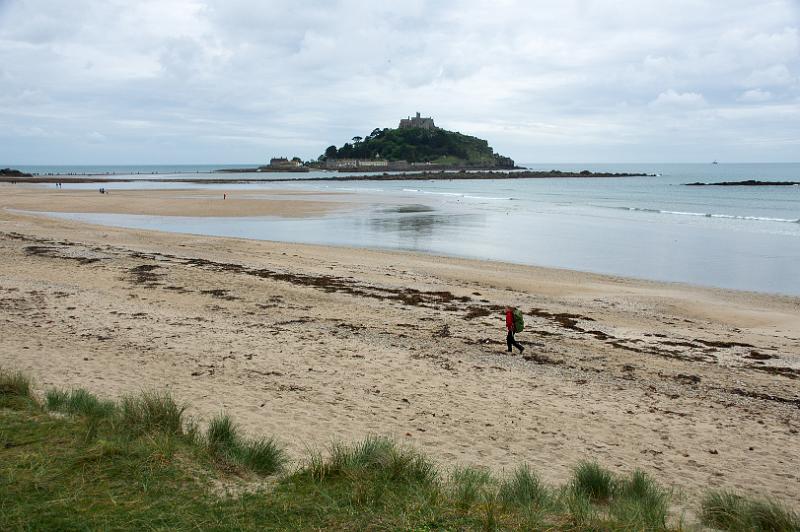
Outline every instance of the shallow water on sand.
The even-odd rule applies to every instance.
[[[356,191],[367,197],[367,208],[308,219],[246,218],[196,218],[85,214],[53,214],[62,217],[125,227],[271,240],[406,250],[564,268],[656,280],[796,295],[800,293],[800,187],[685,187],[683,182],[736,181],[748,179],[800,181],[800,164],[706,165],[545,165],[536,169],[615,171],[645,171],[658,177],[599,179],[549,179],[478,181],[473,180],[311,183],[241,184],[219,186],[227,191],[280,188],[327,191]],[[105,188],[149,188],[151,184],[122,183]]]

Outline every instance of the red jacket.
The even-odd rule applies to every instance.
[[[506,312],[506,325],[508,330],[514,330],[513,310],[509,310],[507,311]]]

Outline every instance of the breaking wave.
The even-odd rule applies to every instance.
[[[727,219],[773,222],[792,223],[800,223],[800,219],[791,219],[770,217],[748,216],[724,214],[690,212],[682,211],[676,211],[653,209],[633,207],[618,207],[618,209],[629,211],[642,212],[660,214],[714,218]]]
[[[419,189],[403,188],[403,192],[421,193],[422,194],[437,195],[455,197],[462,197],[467,199],[488,200],[504,200],[506,201],[514,199],[511,197],[499,197],[479,196],[453,192],[441,192],[427,191]]]

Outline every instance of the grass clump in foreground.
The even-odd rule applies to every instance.
[[[334,444],[324,453],[312,453],[307,461],[287,472],[285,452],[271,439],[253,440],[242,437],[231,419],[223,414],[214,418],[202,434],[184,419],[184,408],[166,395],[152,393],[126,397],[119,403],[101,400],[84,391],[48,392],[43,406],[36,402],[24,377],[2,373],[0,379],[3,400],[22,397],[22,401],[3,402],[0,414],[0,530],[125,529],[239,529],[243,530],[350,529],[410,530],[668,530],[680,528],[666,518],[671,495],[641,471],[620,477],[591,462],[579,464],[566,486],[546,486],[526,465],[499,479],[483,469],[463,468],[445,474],[423,454],[382,437],[370,437],[352,444]],[[723,492],[711,494],[701,503],[703,524],[724,530],[798,530],[797,515],[772,503],[754,501]],[[253,481],[279,471],[286,472],[267,483]],[[249,490],[219,490],[220,486],[240,487],[245,481]]]
[[[35,399],[32,393],[31,386],[31,380],[24,374],[20,372],[9,372],[0,367],[0,408],[13,408],[35,403]]]
[[[593,462],[581,462],[574,471],[572,482],[570,487],[574,493],[585,496],[594,502],[607,502],[611,497],[615,487],[614,479],[610,472]]]
[[[764,500],[749,499],[728,491],[715,491],[707,494],[703,499],[701,505],[702,509],[701,518],[705,525],[723,530],[736,531],[751,531],[755,530],[773,532],[787,532],[800,531],[800,516],[795,512],[788,510],[773,502]]]
[[[375,477],[396,483],[406,483],[426,485],[434,481],[437,475],[434,464],[416,451],[399,447],[392,441],[383,437],[369,436],[361,442],[352,445],[334,444],[331,448],[329,460],[324,460],[318,455],[312,458],[306,473],[319,480],[334,479],[345,477],[352,479],[358,477],[362,478]]]
[[[205,443],[208,450],[216,460],[239,465],[254,472],[265,475],[273,474],[282,470],[287,460],[285,453],[274,439],[244,439],[238,433],[237,427],[227,415],[219,415],[210,422],[207,430]]]
[[[121,429],[134,436],[145,434],[159,433],[168,435],[179,436],[184,435],[184,423],[183,416],[186,406],[178,405],[168,393],[144,392],[136,396],[123,396],[119,409],[119,421]]]
[[[101,400],[84,389],[75,389],[70,391],[56,390],[50,390],[45,393],[45,404],[48,410],[89,417],[102,418],[112,415],[116,411],[116,406],[114,402],[105,400]]]

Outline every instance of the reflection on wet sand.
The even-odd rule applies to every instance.
[[[429,251],[436,248],[436,241],[448,240],[459,235],[467,234],[471,230],[468,226],[480,227],[485,216],[481,214],[470,214],[442,212],[428,205],[416,204],[409,204],[378,209],[374,210],[360,225],[384,245],[416,251]]]

